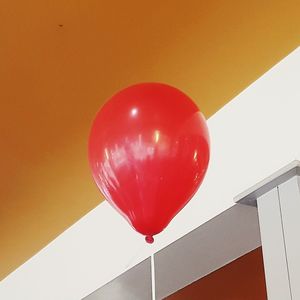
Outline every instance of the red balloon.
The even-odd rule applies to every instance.
[[[209,160],[209,136],[205,119],[196,106],[189,97],[177,89],[167,85],[158,83],[144,83],[125,88],[111,97],[97,114],[91,129],[89,141],[89,160],[94,179],[109,203],[123,215],[135,230],[146,236],[146,242],[153,243],[153,236],[161,232],[178,212],[187,204],[199,187],[205,175]]]

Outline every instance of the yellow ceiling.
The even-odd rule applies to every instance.
[[[154,0],[150,1],[52,0],[30,0],[24,1],[2,0],[0,12],[0,89],[1,109],[0,128],[1,132],[0,215],[0,279],[7,275],[103,200],[92,181],[87,162],[87,138],[91,121],[104,100],[117,90],[132,83],[148,81],[161,81],[178,87],[193,97],[206,116],[210,116],[297,46],[300,40],[300,0],[276,1],[202,0],[186,1]]]

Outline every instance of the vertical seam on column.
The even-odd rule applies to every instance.
[[[293,299],[291,287],[290,277],[289,266],[287,256],[287,251],[286,246],[285,235],[283,223],[282,211],[281,204],[281,200],[280,195],[279,188],[277,185],[277,191],[279,203],[279,207],[280,213],[281,223],[283,238],[284,247],[285,253],[285,257],[287,269],[287,273],[289,285],[289,287],[291,299]]]
[[[155,273],[155,264],[154,255],[153,253],[150,257],[151,261],[150,260],[151,264],[151,279],[152,295],[152,300],[156,300],[156,290]]]

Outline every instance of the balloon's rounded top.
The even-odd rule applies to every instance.
[[[145,238],[146,242],[150,244],[151,244],[155,241],[154,240],[153,236],[149,235],[148,234]]]

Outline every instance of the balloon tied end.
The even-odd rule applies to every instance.
[[[155,241],[154,240],[153,236],[149,235],[148,234],[145,238],[146,242],[150,244],[151,244]]]

